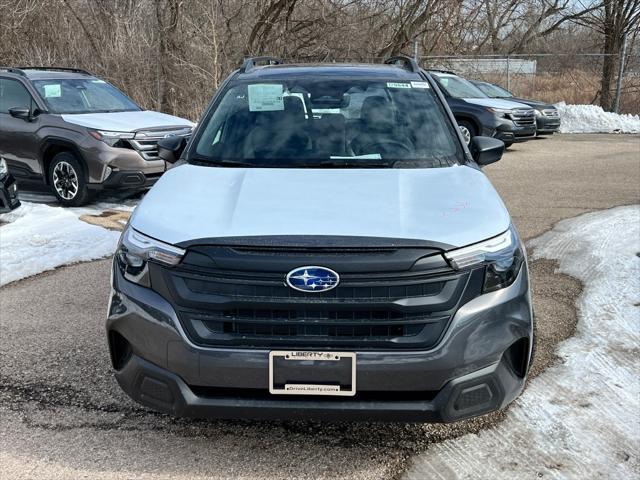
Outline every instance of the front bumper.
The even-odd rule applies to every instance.
[[[134,170],[123,170],[121,171],[114,171],[101,183],[91,183],[87,185],[91,190],[120,189],[127,190],[125,189],[140,190],[152,187],[159,179],[163,172],[153,173],[145,173],[144,171]]]
[[[461,307],[452,320],[444,337],[435,348],[428,351],[356,351],[358,393],[353,397],[297,397],[268,394],[268,349],[228,348],[206,348],[193,345],[187,338],[171,305],[156,292],[124,280],[116,267],[113,272],[113,286],[107,323],[111,354],[119,384],[135,401],[161,411],[179,416],[233,418],[412,421],[449,422],[483,414],[504,407],[522,391],[529,362],[533,328],[527,270],[524,266],[516,281],[510,287],[475,298]]]
[[[561,121],[559,117],[538,116],[536,117],[537,129],[537,134],[553,134],[559,130]]]
[[[20,202],[18,199],[16,182],[14,178],[11,174],[6,174],[0,181],[0,213],[6,213],[20,207]]]
[[[495,131],[494,137],[499,139],[506,143],[511,143],[525,141],[535,137],[536,135],[536,125],[521,126],[517,125],[512,121],[508,119],[500,119],[499,123]]]
[[[85,162],[89,188],[94,189],[136,189],[150,187],[166,170],[166,163],[162,160],[145,160],[137,150],[126,148],[112,147],[87,135],[79,146],[80,153]]]

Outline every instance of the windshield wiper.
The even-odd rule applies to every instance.
[[[187,159],[187,162],[203,166],[208,166],[243,167],[260,167],[254,163],[250,162],[246,162],[228,159],[215,159],[196,155]]]
[[[393,168],[399,160],[385,160],[381,159],[371,160],[340,158],[342,159],[333,159],[298,163],[294,163],[290,166],[296,167],[311,168],[348,168],[352,167],[365,168]]]

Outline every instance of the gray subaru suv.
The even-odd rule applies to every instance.
[[[189,137],[194,124],[188,120],[156,112],[143,110],[124,94],[108,83],[82,70],[56,67],[22,67],[18,68],[0,68],[0,155],[21,187],[50,190],[64,206],[77,206],[87,203],[95,192],[104,188],[136,190],[150,187],[165,170],[165,162],[158,157],[157,141],[167,136]]]
[[[159,141],[159,155],[175,165],[154,185],[133,213],[114,258],[106,329],[112,363],[118,384],[136,401],[171,415],[224,418],[368,420],[452,422],[503,408],[521,392],[529,367],[533,342],[533,322],[525,251],[503,203],[480,167],[500,159],[505,145],[495,138],[474,137],[467,148],[437,83],[410,58],[396,56],[383,65],[339,64],[291,65],[268,57],[248,60],[222,84],[189,142],[175,136]]]

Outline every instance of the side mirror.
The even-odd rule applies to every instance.
[[[12,117],[21,119],[26,121],[30,121],[32,118],[30,108],[26,107],[13,107],[9,109],[9,112]]]
[[[487,165],[499,161],[504,153],[505,145],[503,141],[491,137],[479,136],[471,138],[469,145],[469,149],[476,163],[481,166]]]
[[[169,136],[158,141],[158,153],[159,157],[168,162],[173,164],[179,159],[186,145],[186,138],[179,136]]]

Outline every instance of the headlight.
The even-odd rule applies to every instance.
[[[0,178],[1,178],[5,177],[8,173],[8,167],[6,161],[2,158],[0,158]]]
[[[534,113],[536,117],[539,117],[544,115],[540,110],[536,109],[534,109]]]
[[[525,259],[524,251],[514,227],[512,226],[502,234],[482,242],[445,253],[445,257],[457,271],[477,265],[486,264],[483,293],[494,291],[511,285],[515,280]]]
[[[135,133],[127,132],[108,131],[98,130],[93,130],[89,129],[89,134],[96,139],[101,141],[113,147],[123,146],[122,140],[127,140],[135,138]]]
[[[488,111],[493,113],[497,115],[496,116],[505,118],[509,118],[509,116],[512,112],[513,111],[509,109],[491,108],[487,108]]]
[[[185,250],[169,245],[146,236],[135,230],[130,226],[127,226],[121,237],[116,254],[116,260],[125,277],[130,281],[141,284],[145,286],[149,286],[149,281],[147,277],[147,265],[148,261],[155,261],[161,264],[169,266],[175,266],[180,262],[185,253]]]

